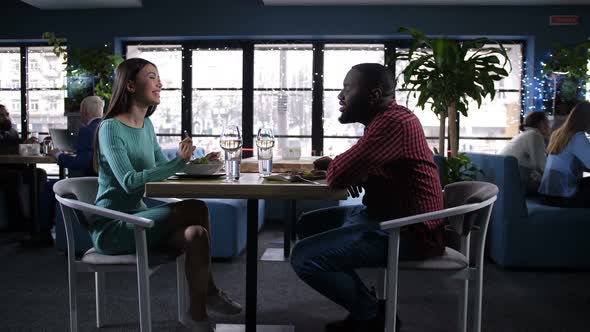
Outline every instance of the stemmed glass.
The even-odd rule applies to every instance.
[[[242,147],[242,136],[239,127],[235,125],[229,125],[223,128],[220,138],[220,146],[225,152],[226,182],[232,182],[239,179]]]
[[[272,173],[272,165],[273,153],[272,149],[275,143],[275,138],[271,128],[264,127],[259,129],[256,138],[256,142],[258,158],[258,168],[260,177],[271,175]]]

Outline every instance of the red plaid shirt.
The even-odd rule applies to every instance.
[[[418,118],[408,109],[393,101],[386,111],[378,114],[367,126],[363,135],[356,144],[333,160],[328,169],[327,182],[330,187],[345,188],[354,185],[362,185],[365,191],[363,202],[370,217],[380,221],[404,217],[443,209],[443,197],[437,168],[433,158],[433,154],[428,147],[424,132]],[[409,241],[418,258],[440,255],[444,252],[442,220],[434,220],[423,223],[404,227],[401,233],[403,238]]]

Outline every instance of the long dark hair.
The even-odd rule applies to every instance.
[[[119,64],[116,70],[114,82],[112,90],[112,96],[106,112],[103,116],[102,120],[112,118],[120,114],[129,112],[130,110],[132,98],[132,93],[126,89],[129,81],[135,81],[138,73],[147,65],[151,65],[157,67],[153,63],[141,58],[131,58],[133,59],[128,59]],[[99,168],[99,153],[100,149],[99,144],[99,135],[100,125],[95,133],[94,140],[94,148],[93,165],[94,169],[98,174]],[[156,110],[156,105],[152,105],[148,109],[145,117],[149,117]]]
[[[568,144],[573,136],[578,132],[582,132],[587,131],[590,125],[590,102],[586,101],[580,102],[574,107],[561,127],[554,131],[551,136],[547,151],[548,154],[560,154]]]
[[[525,117],[524,122],[524,123],[519,126],[520,131],[524,131],[525,127],[537,128],[538,130],[544,123],[548,122],[548,120],[545,112],[541,111],[535,111],[530,113]]]

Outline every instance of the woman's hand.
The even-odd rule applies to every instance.
[[[185,137],[179,144],[179,154],[184,160],[188,162],[191,158],[194,151],[196,147],[193,145],[192,140],[190,137]]]
[[[206,155],[205,158],[209,161],[220,161],[220,152],[216,151],[215,152],[211,152]]]

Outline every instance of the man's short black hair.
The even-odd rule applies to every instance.
[[[362,63],[354,66],[351,68],[361,73],[361,84],[368,89],[379,88],[383,91],[383,95],[386,96],[393,95],[395,90],[395,79],[393,73],[386,67],[380,64],[376,63]]]

